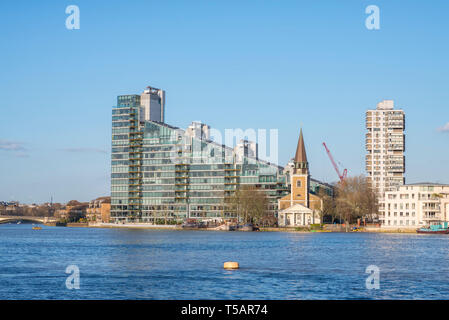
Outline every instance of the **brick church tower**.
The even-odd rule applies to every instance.
[[[294,161],[294,167],[293,174],[291,178],[291,199],[292,201],[291,206],[295,201],[300,201],[305,207],[309,207],[309,192],[310,180],[309,169],[303,136],[302,130],[301,128]]]

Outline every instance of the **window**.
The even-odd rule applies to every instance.
[[[297,180],[296,183],[296,187],[299,187],[297,188],[301,187],[301,180]]]

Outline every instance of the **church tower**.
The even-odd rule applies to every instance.
[[[308,164],[304,142],[302,130],[301,128],[298,142],[295,156],[294,161],[294,167],[293,174],[291,178],[291,200],[292,206],[294,201],[300,201],[305,207],[309,207],[309,188],[310,180]]]

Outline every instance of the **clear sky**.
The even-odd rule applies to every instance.
[[[222,1],[83,1],[16,1],[6,0],[0,2],[0,91],[0,200],[17,200],[28,203],[49,201],[51,194],[57,203],[74,199],[86,201],[109,193],[111,129],[111,110],[117,95],[140,93],[147,84],[166,90],[166,123],[184,128],[193,120],[200,120],[218,129],[233,128],[279,128],[279,164],[284,165],[294,154],[301,124],[303,128],[312,177],[329,182],[336,181],[337,177],[321,143],[325,140],[337,161],[353,175],[364,173],[364,112],[384,99],[391,99],[406,112],[406,183],[428,181],[449,183],[449,1],[355,1]],[[69,30],[65,28],[66,7],[73,4],[80,8],[80,30]],[[372,3],[380,8],[380,30],[367,30],[365,8]]]

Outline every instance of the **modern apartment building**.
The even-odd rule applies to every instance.
[[[405,137],[404,133],[405,127],[405,114],[403,110],[394,109],[394,100],[384,100],[378,104],[376,109],[366,111],[366,149],[367,153],[366,158],[366,168],[367,176],[378,196],[379,200],[380,214],[382,215],[384,206],[383,203],[385,192],[392,191],[405,183],[404,172],[405,174]]]
[[[141,113],[147,111],[142,106],[142,95],[123,95],[117,97],[117,106],[113,107],[112,116],[111,200],[111,222],[136,222],[159,223],[167,221],[179,221],[190,218],[218,220],[224,218],[235,218],[236,214],[228,209],[227,203],[237,188],[242,185],[253,185],[260,191],[266,193],[270,203],[268,211],[277,214],[277,200],[288,193],[287,179],[282,167],[245,155],[237,162],[235,149],[208,140],[208,126],[193,123],[186,131],[158,121],[145,120]]]
[[[410,184],[397,187],[395,191],[390,191],[385,193],[385,216],[380,218],[382,227],[387,228],[415,228],[433,224],[437,224],[443,221],[449,221],[449,185],[430,183],[417,183],[415,184]]]

